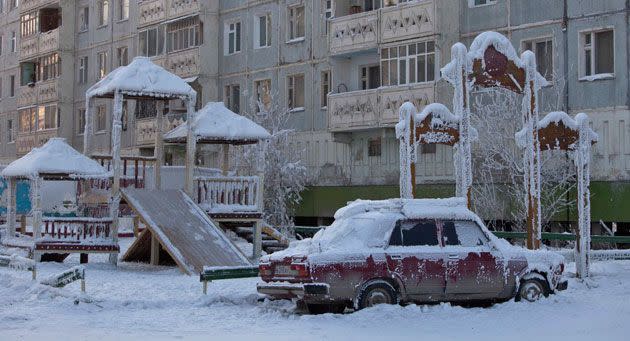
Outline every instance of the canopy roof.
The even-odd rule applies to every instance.
[[[194,117],[193,131],[197,139],[198,143],[217,144],[249,144],[256,143],[260,140],[268,139],[272,136],[266,129],[249,119],[231,111],[221,102],[209,102],[206,106],[196,113]],[[187,129],[189,121],[164,134],[164,139],[166,142],[177,143],[185,143],[187,136]]]
[[[111,72],[104,78],[88,89],[86,93],[87,97],[95,97],[112,98],[115,92],[119,91],[129,98],[146,98],[173,99],[196,96],[196,92],[192,88],[186,81],[174,74],[155,64],[148,57],[136,57],[129,65],[119,67]]]
[[[3,177],[7,177],[30,178],[39,176],[60,177],[85,178],[101,178],[108,177],[109,173],[100,164],[80,153],[67,144],[63,138],[52,138],[41,147],[32,149],[28,154],[8,165],[1,173]]]

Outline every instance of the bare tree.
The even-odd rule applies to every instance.
[[[473,190],[475,210],[485,219],[494,223],[498,220],[508,217],[514,223],[517,230],[523,230],[527,212],[524,196],[526,190],[524,186],[523,151],[516,146],[515,133],[521,129],[523,124],[520,109],[521,96],[507,90],[493,89],[475,92],[472,98],[472,124],[478,131],[479,138],[473,151],[475,178],[475,185]],[[541,196],[543,229],[548,228],[549,223],[576,203],[568,194],[575,189],[575,170],[565,152],[557,151],[545,151],[541,156]],[[560,79],[556,84],[556,97],[564,96]],[[561,107],[562,101],[558,100],[552,104]]]
[[[243,114],[268,130],[272,135],[262,148],[258,146],[244,146],[242,152],[235,155],[237,170],[253,173],[260,167],[264,167],[264,220],[273,226],[278,227],[283,234],[289,233],[294,224],[293,218],[295,209],[302,199],[301,193],[304,189],[307,178],[307,170],[301,160],[302,151],[295,148],[290,142],[291,136],[296,132],[288,127],[288,121],[291,113],[286,109],[281,109],[273,99],[276,96],[272,96],[271,100],[264,104],[260,100],[254,99],[249,113]]]

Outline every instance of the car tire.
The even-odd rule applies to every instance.
[[[548,297],[550,292],[549,287],[546,282],[540,279],[536,278],[529,278],[521,281],[520,285],[515,297],[515,301],[522,301],[535,302],[539,300],[543,297]]]
[[[360,292],[357,298],[357,308],[362,309],[374,306],[380,304],[397,304],[399,303],[397,291],[390,283],[378,281],[367,285]]]

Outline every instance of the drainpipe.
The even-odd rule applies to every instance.
[[[562,23],[563,41],[563,57],[564,55],[563,71],[565,79],[564,100],[564,106],[565,112],[569,113],[570,109],[569,96],[569,65],[568,34],[568,0],[563,0],[563,19]],[[566,221],[568,225],[570,221],[570,207],[567,207],[566,212]],[[570,194],[567,192],[565,195],[565,199],[568,203],[570,200]],[[568,167],[572,167],[569,162]],[[568,162],[568,153],[566,156]]]

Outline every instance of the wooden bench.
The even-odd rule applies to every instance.
[[[205,267],[200,274],[200,280],[203,284],[203,293],[207,295],[207,283],[214,280],[230,279],[245,278],[258,277],[259,273],[258,265],[253,265],[251,266],[227,267]]]

